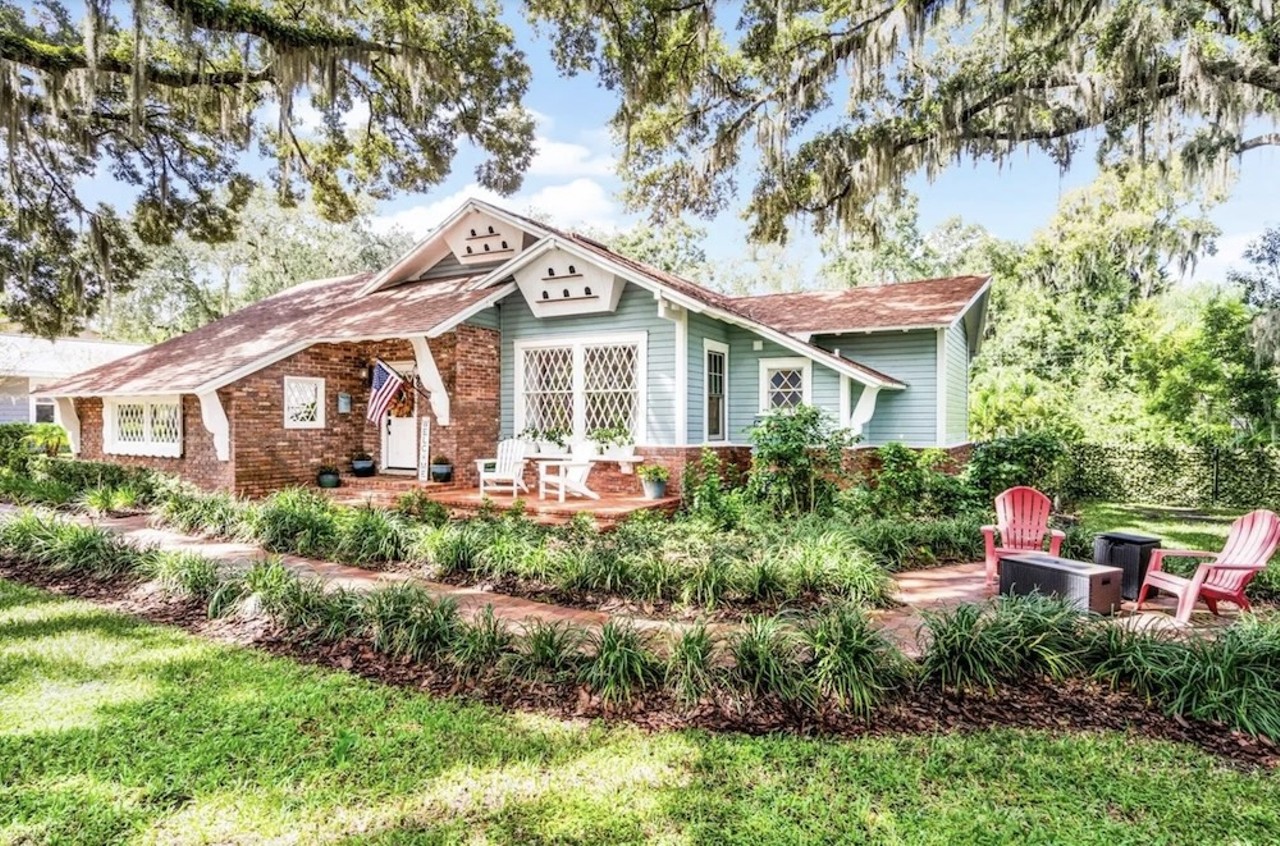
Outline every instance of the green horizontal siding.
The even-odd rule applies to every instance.
[[[473,315],[465,321],[466,324],[492,329],[500,329],[500,318],[498,308],[491,307],[483,310]]]
[[[824,335],[813,339],[816,345],[829,350],[838,350],[841,355],[904,382],[908,386],[903,390],[882,390],[879,394],[874,415],[863,434],[863,443],[880,446],[893,440],[914,446],[937,446],[937,335],[935,329],[906,332],[899,331],[869,334]]]
[[[772,341],[764,339],[752,332],[738,327],[729,327],[729,435],[732,442],[743,443],[748,440],[747,431],[760,415],[760,360],[764,358],[782,358],[803,357]],[[840,375],[819,362],[811,362],[812,404],[825,410],[835,419],[839,419]],[[756,351],[753,344],[759,340],[762,349]]]
[[[688,358],[689,366],[688,385],[687,444],[702,444],[705,439],[705,381],[706,365],[704,339],[709,339],[729,344],[730,327],[721,322],[705,316],[691,313],[688,317]],[[726,433],[732,438],[734,430],[730,427]],[[731,372],[728,384],[732,385]]]
[[[675,323],[657,315],[657,303],[651,292],[629,283],[624,288],[616,311],[596,314],[540,318],[534,315],[521,294],[517,292],[503,299],[498,308],[502,338],[501,369],[501,428],[505,437],[514,433],[515,345],[516,341],[553,339],[557,337],[580,338],[610,333],[645,332],[647,339],[647,401],[645,410],[646,443],[654,445],[675,444]]]

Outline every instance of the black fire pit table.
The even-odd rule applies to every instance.
[[[1099,565],[1118,567],[1124,571],[1121,594],[1124,599],[1136,600],[1147,571],[1152,553],[1161,546],[1161,538],[1119,531],[1097,534],[1094,544],[1094,562]],[[1147,596],[1153,597],[1159,592],[1153,588]]]
[[[1028,595],[1034,593],[1061,598],[1082,612],[1109,614],[1119,610],[1121,602],[1120,590],[1123,573],[1119,568],[1062,558],[1037,552],[1001,556],[999,588],[1002,595]]]

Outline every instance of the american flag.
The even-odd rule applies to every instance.
[[[405,380],[382,360],[378,359],[375,363],[372,377],[371,394],[367,411],[368,420],[375,423],[380,422],[394,398],[405,384]]]

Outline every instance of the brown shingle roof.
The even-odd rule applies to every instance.
[[[492,289],[471,289],[478,276],[469,275],[391,288],[358,298],[356,294],[370,277],[369,273],[302,283],[193,331],[43,389],[40,393],[65,396],[173,393],[191,392],[258,362],[285,355],[298,346],[327,341],[342,341],[425,333],[492,293]]]
[[[810,334],[909,328],[933,328],[948,325],[960,317],[990,279],[985,276],[960,276],[832,291],[813,291],[740,297],[733,300],[736,306],[760,321],[788,333]]]

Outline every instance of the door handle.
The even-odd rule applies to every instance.
[[[391,434],[392,424],[390,415],[387,416],[386,423],[386,432],[388,435]]]

